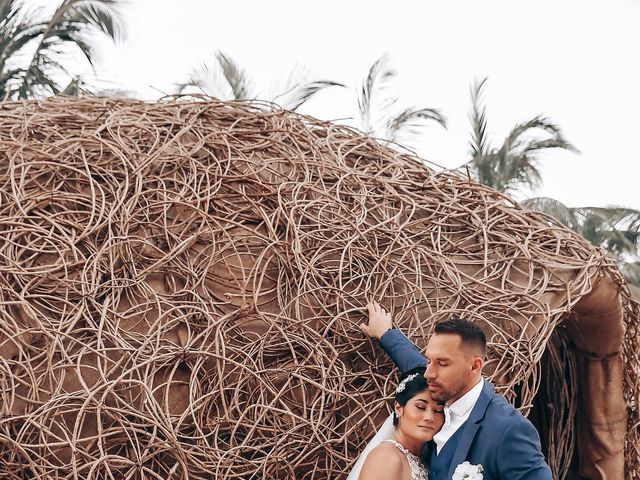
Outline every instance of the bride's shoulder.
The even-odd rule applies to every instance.
[[[398,473],[403,470],[406,460],[402,452],[392,444],[387,442],[383,442],[372,450],[368,455],[363,466],[360,478],[372,479],[379,478],[398,478]]]

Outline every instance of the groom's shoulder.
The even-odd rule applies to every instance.
[[[509,424],[524,422],[529,422],[518,410],[501,395],[495,393],[492,395],[485,414],[485,420],[489,420],[502,423]]]

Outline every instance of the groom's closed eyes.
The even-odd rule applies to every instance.
[[[429,363],[433,363],[443,367],[450,365],[452,363],[452,359],[450,356],[440,357],[436,357],[427,354],[426,357]]]

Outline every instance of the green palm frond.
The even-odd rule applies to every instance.
[[[61,92],[65,87],[59,83],[65,76],[74,79],[65,66],[64,55],[69,52],[69,48],[78,48],[93,67],[95,51],[91,34],[96,32],[117,40],[121,38],[123,21],[119,11],[122,0],[63,0],[50,18],[45,18],[41,9],[27,9],[20,1],[0,1],[0,78],[3,82],[0,86],[4,97],[15,98],[28,98],[35,96]],[[30,56],[25,59],[24,52],[30,52]]]
[[[394,82],[397,74],[391,63],[389,56],[385,54],[376,60],[369,69],[366,77],[357,91],[357,102],[361,130],[380,139],[403,144],[408,147],[414,137],[419,136],[427,125],[434,122],[446,128],[447,124],[446,118],[437,108],[401,107],[400,99],[397,93],[397,88]]]
[[[182,94],[191,87],[195,87],[205,94],[224,100],[246,100],[255,98],[249,77],[245,70],[240,67],[235,61],[221,51],[217,51],[214,55],[214,60],[212,63],[204,62],[196,69],[192,73],[188,81],[177,84],[177,91]]]
[[[578,153],[577,149],[564,138],[558,125],[545,116],[539,115],[515,125],[508,134],[499,148],[490,147],[487,135],[487,122],[486,109],[480,100],[487,77],[473,83],[471,90],[471,99],[472,107],[469,117],[471,123],[470,160],[464,165],[475,177],[479,182],[502,192],[510,192],[524,185],[533,189],[541,184],[541,175],[539,167],[540,155],[549,149],[560,148]]]
[[[559,201],[549,197],[536,197],[522,201],[521,204],[524,208],[537,211],[542,212],[552,217],[565,226],[575,231],[579,226],[579,221],[575,214],[574,210],[568,207]]]
[[[13,6],[17,3],[13,0],[0,0],[0,22],[1,22],[7,17]]]
[[[86,40],[80,32],[74,31],[68,31],[61,35],[60,34],[60,38],[74,43],[75,45],[82,53],[93,69],[94,66],[95,48],[90,42]]]
[[[385,54],[375,61],[369,69],[367,76],[358,93],[358,107],[363,130],[368,133],[372,133],[374,129],[372,124],[373,114],[373,105],[375,98],[374,93],[387,89],[391,80],[396,76],[396,71],[391,67],[389,57]],[[397,102],[397,98],[388,96],[384,96],[379,110],[386,112]]]
[[[65,19],[68,23],[94,27],[99,32],[107,36],[115,41],[119,41],[123,40],[124,34],[123,30],[124,20],[120,12],[120,8],[121,0],[69,0],[65,2],[68,6],[64,13]]]
[[[470,150],[469,151],[471,158],[482,157],[486,155],[490,148],[487,136],[487,119],[486,108],[482,103],[481,98],[483,86],[487,80],[487,77],[477,80],[471,88],[471,97],[472,109],[469,114],[469,118],[472,128],[471,139],[469,143]]]
[[[580,151],[576,148],[569,142],[562,138],[552,138],[548,139],[538,140],[534,139],[527,142],[522,145],[522,151],[525,153],[535,153],[541,151],[547,150],[553,148],[558,148],[567,150],[571,151],[575,153],[580,153]]]
[[[640,232],[637,225],[637,221],[640,216],[640,212],[632,209],[613,206],[611,207],[586,207],[574,209],[581,218],[579,233],[596,245],[602,246],[608,251],[617,255],[638,255]]]
[[[589,207],[590,211],[601,215],[607,218],[610,223],[615,224],[628,224],[633,229],[640,229],[640,212],[639,210],[618,206],[612,205],[605,207]]]
[[[551,216],[564,225],[575,231],[591,243],[604,249],[617,257],[629,256],[636,257],[640,254],[640,230],[638,222],[640,218],[640,211],[627,208],[614,206],[608,207],[585,207],[571,208],[554,199],[543,197],[539,197],[525,200],[521,203],[523,207],[543,212]]]
[[[633,286],[632,291],[636,295],[636,300],[640,301],[640,261],[632,262],[626,262],[618,262],[618,265],[623,276],[629,284]]]
[[[13,1],[5,3],[2,11],[2,18],[0,21],[0,71],[4,70],[4,66],[8,61],[28,44],[39,38],[46,26],[46,22],[37,22],[36,20],[43,9],[28,9],[18,2]]]
[[[59,85],[50,75],[49,69],[60,66],[55,60],[47,58],[44,64],[45,68],[38,64],[32,65],[26,70],[21,70],[22,80],[18,86],[16,91],[18,99],[28,99],[36,92],[47,91],[54,94],[58,93],[60,89]]]
[[[561,133],[559,127],[545,116],[538,115],[528,120],[517,124],[512,129],[507,138],[506,142],[512,142],[526,132],[534,128],[538,128],[552,135],[560,135]]]
[[[83,87],[83,83],[81,79],[75,78],[70,81],[68,85],[62,89],[59,93],[62,95],[67,96],[77,97],[87,92]]]
[[[589,207],[571,208],[554,199],[546,197],[540,197],[525,200],[520,204],[526,208],[543,212],[556,219],[562,224],[575,231],[592,244],[603,248],[617,263],[625,279],[632,285],[640,288],[640,223],[640,211],[627,208],[614,206],[606,207]]]
[[[242,100],[257,99],[258,95],[254,90],[247,72],[228,56],[219,50],[215,55],[215,61],[212,65],[204,63],[192,73],[188,81],[176,85],[178,93],[184,93],[193,87],[208,95],[227,100],[231,99]],[[271,101],[291,110],[297,109],[320,91],[335,86],[345,87],[340,83],[329,80],[315,80],[305,81],[306,72],[294,68],[290,74],[284,90],[280,93],[272,97],[262,99]]]
[[[230,58],[220,51],[218,51],[215,56],[217,62],[221,69],[222,75],[231,89],[234,99],[239,100],[244,100],[249,98],[250,92],[249,81],[246,72],[242,69]]]
[[[306,68],[300,65],[297,65],[289,71],[287,78],[284,82],[280,79],[275,83],[278,89],[277,93],[268,95],[269,100],[287,109],[295,111],[320,92],[331,87],[345,87],[344,84],[331,80],[322,80],[310,79],[310,76]]]
[[[336,86],[341,87],[345,87],[345,85],[341,83],[329,80],[316,80],[318,81],[302,82],[297,84],[281,94],[274,97],[273,101],[280,104],[284,107],[294,111],[296,110],[319,92],[327,88]],[[285,99],[281,103],[280,99]]]
[[[530,155],[522,154],[517,155],[506,151],[501,151],[498,157],[499,161],[497,170],[497,174],[500,175],[499,190],[506,192],[516,189],[523,185],[533,189],[537,188],[541,184],[542,180],[540,171],[537,165],[536,158]]]
[[[420,134],[420,130],[426,123],[435,122],[446,128],[447,124],[446,118],[439,110],[431,108],[424,108],[420,109],[412,108],[407,108],[391,118],[387,123],[387,128],[386,139],[393,141],[397,141],[400,135],[416,135]]]
[[[14,21],[16,16],[20,16],[22,11],[26,8],[20,0],[0,0],[0,24],[5,24],[10,23]]]
[[[203,62],[198,69],[194,70],[188,80],[182,83],[176,83],[176,89],[177,93],[185,93],[190,87],[194,87],[206,95],[223,99],[231,99],[231,92],[229,91],[228,95],[219,91],[222,83],[228,89],[228,84],[226,80],[222,79],[216,64],[212,66],[205,62]]]
[[[196,77],[192,74],[187,81],[175,83],[175,93],[185,93],[189,88],[193,87],[199,90],[203,93],[207,94],[206,87],[206,82],[201,78]],[[204,68],[204,64],[203,66],[200,68]]]
[[[551,148],[561,148],[578,153],[577,149],[563,137],[560,127],[545,116],[538,115],[527,121],[517,124],[508,135],[505,140],[503,146],[509,149],[515,149],[522,148],[522,151],[526,151],[531,152]],[[546,139],[524,138],[528,134],[535,134],[536,129],[552,136]]]

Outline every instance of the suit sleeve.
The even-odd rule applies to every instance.
[[[497,449],[497,465],[500,479],[519,480],[553,480],[551,472],[541,451],[539,436],[534,426],[524,417],[520,417],[507,428],[502,436]]]
[[[427,363],[427,359],[422,355],[416,347],[400,330],[394,329],[390,329],[381,336],[380,340],[380,344],[383,349],[399,369],[402,374],[417,367],[426,367]]]

